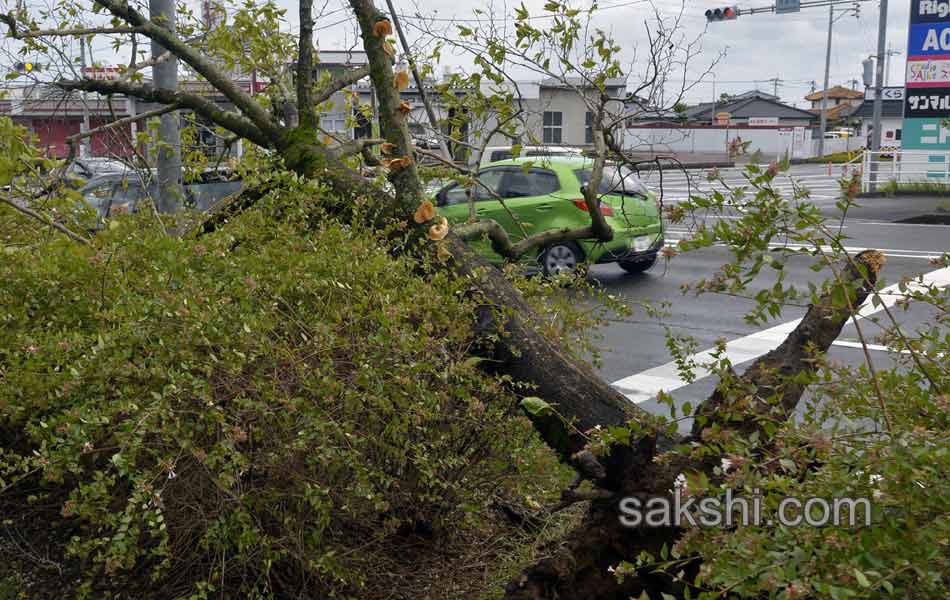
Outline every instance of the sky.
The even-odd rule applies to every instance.
[[[806,8],[798,13],[781,15],[769,14],[741,15],[737,20],[706,24],[705,9],[727,6],[714,0],[686,0],[681,22],[683,35],[691,40],[701,35],[702,52],[691,63],[685,76],[688,83],[696,82],[685,99],[690,102],[708,101],[722,93],[741,93],[755,88],[772,93],[776,88],[772,78],[779,78],[777,93],[786,103],[807,106],[803,96],[811,92],[813,80],[819,90],[822,86],[828,22],[828,7]],[[843,14],[834,23],[829,83],[853,87],[849,80],[857,79],[857,89],[863,89],[861,61],[876,52],[879,1],[860,2],[860,18]],[[516,2],[508,0],[392,0],[412,44],[424,38],[419,28],[428,18],[428,26],[438,28],[451,36],[459,22],[471,27],[479,26],[473,19],[485,19],[484,11],[492,10],[501,24],[501,15],[513,15]],[[637,46],[645,43],[644,23],[655,20],[653,6],[669,20],[680,12],[680,0],[614,0],[602,0],[594,25],[610,32],[621,46],[624,56],[629,60]],[[318,16],[315,27],[316,41],[321,50],[351,48],[358,44],[357,27],[346,0],[315,0]],[[887,37],[891,48],[900,53],[890,60],[890,85],[901,85],[906,51],[909,0],[890,0]],[[97,64],[129,60],[107,47],[107,40],[98,38],[102,47],[93,49]],[[459,69],[471,68],[471,56],[443,52],[443,66]],[[297,31],[297,0],[275,0],[286,9],[287,31]],[[523,0],[531,15],[541,14],[545,0]],[[510,74],[516,79],[528,81],[539,77],[528,72],[512,69]],[[749,4],[738,4],[740,10],[769,5],[772,0],[750,0]],[[726,53],[711,72],[699,78],[720,53]],[[575,0],[575,6],[589,6],[590,0]],[[200,0],[184,0],[197,9]],[[385,10],[385,0],[376,0],[378,6]],[[544,24],[544,20],[533,20],[534,25]],[[475,10],[483,10],[483,16],[477,17]],[[842,7],[851,6],[851,2],[841,2]],[[682,82],[681,71],[674,78]]]
[[[813,79],[821,90],[823,79],[829,8],[806,8],[796,14],[761,14],[740,16],[737,20],[707,24],[704,10],[727,5],[713,0],[687,0],[682,23],[684,34],[691,39],[702,34],[703,53],[695,60],[687,81],[695,81],[721,51],[726,53],[712,73],[693,88],[688,97],[691,102],[705,101],[723,92],[737,93],[757,88],[772,93],[775,88],[771,78],[779,77],[778,95],[786,102],[805,106],[803,96],[810,92]],[[863,90],[861,61],[876,52],[879,1],[860,2],[860,17],[840,16],[834,24],[830,67],[830,83],[852,86],[849,80],[858,79],[857,88]],[[629,57],[634,47],[645,42],[643,21],[653,19],[651,4],[640,0],[601,0],[602,12],[595,22],[612,33]],[[476,8],[486,8],[489,0],[419,0],[401,3],[396,0],[396,13],[404,13],[407,35],[416,39],[419,34],[410,15],[419,14],[445,19],[471,19]],[[319,46],[323,49],[352,44],[357,31],[345,11],[331,12],[344,6],[343,0],[329,0],[324,16],[316,22]],[[890,0],[887,36],[892,48],[901,54],[891,57],[890,84],[900,86],[906,48],[909,0]],[[662,15],[672,17],[679,11],[680,2],[676,0],[654,0]],[[463,67],[470,64],[467,57],[445,56],[446,62]],[[524,0],[531,13],[539,12],[544,0]],[[759,0],[748,4],[738,4],[740,9],[771,5],[770,0]],[[295,22],[296,2],[281,0],[289,8],[288,15]],[[505,12],[503,3],[495,2],[494,9],[500,13],[513,14],[513,2]],[[448,21],[437,25],[451,26]]]

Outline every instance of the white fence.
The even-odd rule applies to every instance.
[[[810,158],[818,155],[818,139],[812,139],[809,129],[802,127],[764,128],[675,128],[629,127],[624,131],[624,146],[626,150],[634,152],[701,153],[728,153],[729,145],[737,139],[749,143],[748,153],[760,152],[765,159],[779,158]],[[828,154],[858,149],[864,145],[859,138],[825,139],[824,154]]]
[[[876,181],[878,185],[892,182],[897,185],[930,183],[946,185],[950,185],[950,151],[906,150],[893,151],[865,152],[862,170],[862,191],[869,192],[872,168],[876,167]]]
[[[856,137],[848,138],[824,139],[824,155],[834,154],[835,153],[846,152],[863,148],[865,143]],[[818,148],[819,142],[816,138],[811,141],[811,153],[809,157],[818,156]]]

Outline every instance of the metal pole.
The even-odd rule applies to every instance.
[[[135,97],[131,96],[126,96],[126,104],[128,116],[133,117],[137,114]],[[130,124],[130,144],[133,149],[137,148],[137,122],[133,120]]]
[[[890,45],[888,42],[887,48],[885,54],[885,69],[884,82],[885,88],[888,84],[889,76],[889,66],[891,54]]]
[[[82,115],[82,121],[80,127],[80,132],[85,135],[90,129],[90,119],[88,105],[85,92],[81,93]],[[85,37],[80,37],[80,60],[82,77],[86,75],[87,61],[86,63],[85,41]],[[90,138],[84,136],[80,143],[79,153],[81,158],[87,157],[91,154],[90,149]]]
[[[426,111],[429,122],[438,140],[441,151],[446,160],[451,161],[452,157],[447,145],[440,133],[435,115],[424,89],[423,82],[419,74],[406,39],[396,14],[391,0],[386,0],[390,15],[398,35],[410,68]]]
[[[822,95],[820,118],[820,124],[818,150],[818,154],[819,158],[824,156],[824,140],[827,124],[827,109],[829,80],[830,60],[834,14],[834,6],[829,4],[829,16],[824,76],[824,87]]]
[[[155,205],[160,213],[169,213],[177,211],[183,198],[180,131],[177,111],[172,111],[161,116],[158,130],[160,143],[156,158],[158,192]],[[177,91],[177,59],[174,55],[153,67],[153,86],[157,89]],[[174,34],[176,29],[175,0],[149,0],[150,19],[159,26],[168,29]],[[156,59],[164,53],[165,49],[153,40],[151,46],[152,59]]]
[[[875,92],[873,110],[872,152],[880,151],[881,135],[882,97],[884,69],[884,57],[886,53],[886,36],[888,0],[880,0],[880,10],[878,34],[876,70],[875,77]],[[877,169],[878,165],[876,155],[872,155],[872,160],[870,164],[869,187],[870,192],[876,192]]]

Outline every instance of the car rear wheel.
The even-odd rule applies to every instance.
[[[575,271],[583,261],[583,253],[579,246],[573,242],[560,242],[547,247],[542,254],[540,258],[541,267],[545,275],[553,275],[565,273],[571,273]]]
[[[627,272],[631,274],[637,274],[642,273],[651,268],[656,262],[657,258],[657,254],[653,254],[649,258],[637,261],[618,261],[619,266]]]

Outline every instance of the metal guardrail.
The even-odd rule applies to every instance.
[[[862,163],[862,192],[870,192],[872,167],[876,165],[876,186],[887,184],[897,185],[916,184],[933,184],[950,185],[950,151],[908,150],[876,151],[865,151]]]

